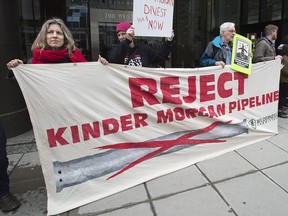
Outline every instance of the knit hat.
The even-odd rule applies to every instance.
[[[119,33],[117,32],[121,31],[125,32],[130,28],[131,24],[127,22],[120,22],[116,27],[116,32]]]

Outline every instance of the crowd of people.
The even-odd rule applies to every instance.
[[[72,34],[62,20],[57,18],[52,18],[45,22],[31,47],[32,57],[27,63],[36,64],[80,62],[87,62],[87,61],[75,44]],[[105,65],[109,63],[123,64],[125,65],[143,67],[157,67],[167,60],[172,50],[172,43],[174,36],[173,29],[170,37],[164,42],[161,50],[157,51],[146,45],[141,43],[139,44],[135,43],[135,31],[134,26],[127,22],[120,22],[116,27],[116,33],[119,40],[119,44],[113,48],[107,60],[99,55],[98,61]],[[278,48],[278,55],[274,43],[277,38],[278,27],[274,25],[268,24],[264,30],[265,36],[258,40],[253,58],[253,63],[267,61],[277,59],[282,59],[284,66],[281,72],[279,95],[279,107],[278,116],[284,118],[288,118],[288,109],[286,101],[288,94],[288,36],[285,37],[284,42]],[[225,22],[220,27],[219,35],[209,42],[203,54],[200,59],[200,66],[219,66],[224,67],[231,64],[233,40],[236,33],[235,24],[231,22]],[[9,178],[7,174],[8,161],[6,147],[6,137],[4,129],[0,121],[0,209],[4,212],[8,212],[17,209],[20,205],[19,200],[9,192]],[[12,80],[14,76],[11,69],[24,62],[20,59],[13,59],[7,63],[7,67],[10,71],[7,77]]]
[[[278,116],[282,118],[288,118],[288,108],[287,104],[288,90],[288,34],[284,39],[283,43],[276,50],[275,46],[275,42],[277,39],[278,30],[278,26],[269,24],[264,27],[264,36],[257,41],[256,46],[254,53],[250,55],[253,63],[262,62],[278,59],[281,59],[284,66],[281,71],[279,87],[279,95],[278,112]],[[220,35],[213,39],[213,41],[209,42],[204,53],[203,54],[200,59],[200,66],[216,66],[221,65],[224,69],[225,65],[230,65],[232,56],[231,52],[232,48],[232,43],[234,36],[236,32],[235,28],[235,24],[230,22],[224,22],[220,27]]]

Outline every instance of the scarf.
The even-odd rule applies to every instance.
[[[67,60],[71,62],[87,62],[87,61],[80,51],[76,49],[74,50],[71,57],[68,57],[68,51],[67,49],[57,50],[45,50],[37,48],[35,48],[33,52],[32,64],[54,63],[60,63],[67,62]]]

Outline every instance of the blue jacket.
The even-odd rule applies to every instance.
[[[209,42],[204,53],[203,54],[200,59],[200,65],[203,66],[215,66],[215,62],[218,61],[223,61],[225,64],[226,60],[226,49],[225,45],[222,44],[221,36],[218,36],[213,39],[214,40]]]

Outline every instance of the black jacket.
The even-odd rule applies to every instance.
[[[168,41],[165,41],[163,45],[162,50],[158,52],[147,45],[145,44],[138,44],[133,47],[134,48],[128,47],[131,42],[130,40],[126,39],[126,40],[120,43],[112,49],[112,50],[109,56],[109,62],[111,63],[122,64],[133,66],[146,67],[155,67],[155,65],[163,63],[168,58],[172,48],[172,42]]]

